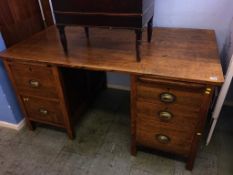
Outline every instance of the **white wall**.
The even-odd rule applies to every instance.
[[[233,17],[233,0],[155,0],[155,17],[154,21],[156,26],[177,27],[193,28],[197,28],[214,29],[217,35],[218,43],[220,50],[221,50],[224,44],[232,17]]]
[[[18,102],[16,99],[15,95],[10,82],[9,80],[3,64],[1,60],[0,61],[0,123],[2,121],[14,124],[18,124],[23,118],[20,111],[19,107]],[[0,33],[0,51],[4,50],[5,48],[5,44],[2,37],[1,32]]]
[[[225,72],[227,68],[231,58],[233,57],[233,18],[232,18],[229,34],[225,44],[224,47],[222,56],[226,59],[224,59],[225,63],[224,61],[225,65],[224,63],[225,70]],[[227,95],[226,102],[227,100],[227,104],[233,105],[233,80],[232,81]]]
[[[226,37],[229,36],[229,31],[230,25],[233,15],[233,0],[155,0],[155,8],[154,25],[164,27],[174,27],[195,28],[214,29],[216,32],[218,45],[220,54],[226,41]],[[129,76],[124,76],[113,73],[108,73],[108,82],[122,86],[129,85]]]

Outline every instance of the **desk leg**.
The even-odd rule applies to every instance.
[[[63,49],[66,55],[68,55],[67,42],[67,40],[65,32],[65,26],[63,25],[61,26],[57,26],[58,30],[59,30],[60,38],[61,44],[62,42]]]
[[[25,120],[27,125],[30,130],[35,130],[36,127],[34,122],[30,120],[29,119],[28,115],[23,102],[24,102],[20,96],[18,95],[16,96],[19,102],[20,107],[24,116],[25,116]],[[5,60],[4,59],[3,63],[6,70],[8,74],[9,78],[10,79],[13,86],[13,88],[16,94],[19,94],[19,92],[16,85],[15,78],[13,76],[12,72],[10,68],[9,62]]]
[[[35,123],[31,121],[25,117],[26,122],[29,129],[29,130],[33,131],[37,128],[36,127]]]
[[[54,66],[52,69],[54,75],[55,81],[55,85],[56,85],[59,97],[61,106],[61,111],[63,115],[64,119],[64,125],[68,135],[70,139],[74,139],[75,135],[74,129],[73,125],[71,121],[71,115],[69,110],[70,108],[69,104],[65,90],[65,87],[63,78],[61,74],[61,72],[58,67]]]
[[[135,30],[136,36],[136,54],[137,62],[140,62],[141,58],[140,48],[142,40],[142,29],[137,29]]]
[[[130,104],[131,108],[131,123],[130,121],[131,125],[131,155],[136,156],[137,152],[136,137],[136,94],[137,96],[136,87],[136,76],[132,75],[131,76],[131,103],[130,101],[131,105]]]
[[[89,39],[89,28],[88,27],[84,27],[86,38]]]
[[[201,103],[201,107],[199,111],[199,120],[197,125],[196,126],[192,141],[191,146],[190,152],[187,158],[186,169],[191,171],[193,168],[194,163],[196,156],[198,148],[198,145],[201,139],[202,134],[203,136],[203,132],[205,125],[206,121],[209,108],[209,107],[211,103],[212,95],[213,97],[214,87],[212,86],[207,86],[205,90],[205,92],[203,92],[203,99]]]
[[[152,36],[153,28],[153,15],[152,18],[149,20],[147,30],[147,39],[150,44]]]

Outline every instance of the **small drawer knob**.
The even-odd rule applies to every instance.
[[[40,109],[39,110],[40,114],[45,115],[49,114],[48,113],[48,110],[42,108]]]
[[[158,134],[157,133],[156,138],[159,142],[164,144],[168,144],[171,140],[168,136],[160,134]]]
[[[160,96],[160,100],[165,103],[173,103],[174,102],[176,98],[175,95],[171,94],[173,93],[164,92],[166,93],[161,93]]]
[[[29,83],[29,85],[33,88],[35,88],[39,87],[40,83],[38,81],[34,80],[30,80]]]
[[[167,122],[171,120],[173,116],[174,115],[170,112],[166,111],[160,111],[159,113],[159,117],[161,121],[163,121]]]
[[[24,97],[23,100],[24,102],[28,102],[29,100],[29,98],[28,97]]]

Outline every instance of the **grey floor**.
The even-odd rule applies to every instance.
[[[129,107],[129,92],[113,90],[108,90],[101,94],[76,128],[77,137],[74,141],[69,140],[64,132],[44,127],[39,127],[33,132],[25,128],[19,132],[3,128],[0,128],[0,174],[7,175],[19,175],[48,174],[55,175],[59,174],[70,175],[68,174],[87,175],[192,175],[233,175],[233,108],[225,107],[221,115],[222,115],[213,139],[208,147],[204,146],[204,142],[200,147],[194,168],[192,172],[186,171],[184,162],[140,151],[138,153],[137,157],[132,157],[129,152],[130,142]]]

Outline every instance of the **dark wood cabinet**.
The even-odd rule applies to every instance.
[[[65,26],[70,25],[77,25],[85,27],[85,32],[88,39],[89,37],[89,27],[94,26],[102,27],[119,28],[124,28],[128,29],[135,30],[136,36],[136,53],[137,61],[140,61],[140,48],[142,37],[142,32],[144,27],[148,26],[148,37],[147,39],[150,43],[152,35],[153,18],[154,12],[154,0],[97,0],[99,1],[87,0],[52,0],[55,15],[57,26],[60,32],[61,40],[65,53],[68,54],[67,44],[65,32]]]

